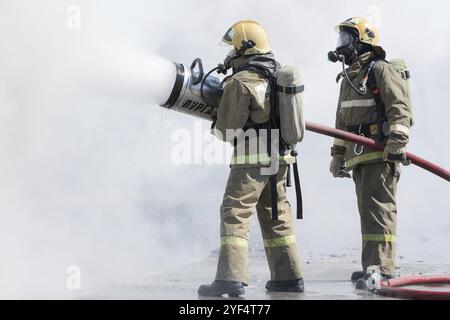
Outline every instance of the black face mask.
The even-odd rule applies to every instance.
[[[341,55],[345,57],[345,63],[349,65],[358,55],[358,40],[358,36],[354,33],[346,30],[342,30],[339,35],[338,42],[336,48],[336,52]]]
[[[347,80],[352,89],[360,95],[365,95],[367,92],[367,87],[365,82],[362,82],[359,89],[354,86],[352,82],[349,78],[347,72],[345,68],[345,64],[350,66],[355,60],[359,56],[374,49],[370,46],[359,41],[358,34],[351,30],[344,29],[339,33],[339,37],[336,50],[328,53],[328,58],[331,62],[335,62],[340,61],[342,64],[343,74]]]
[[[339,34],[338,42],[335,51],[329,52],[328,57],[330,61],[335,62],[340,61],[344,61],[349,66],[360,53],[362,46],[356,33],[349,30],[343,29]]]

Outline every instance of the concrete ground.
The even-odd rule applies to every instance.
[[[366,291],[356,290],[349,279],[352,272],[360,268],[358,263],[354,256],[348,255],[322,255],[316,258],[312,253],[308,254],[303,264],[306,291],[302,294],[268,294],[264,288],[266,282],[269,278],[269,273],[265,256],[263,251],[255,251],[250,254],[250,281],[244,299],[257,300],[384,300],[389,298],[381,297]],[[81,298],[108,299],[139,299],[162,300],[193,300],[200,299],[197,294],[197,289],[200,284],[211,283],[215,274],[217,259],[217,253],[212,253],[207,259],[190,263],[147,275],[143,280],[134,285],[115,287],[102,290],[102,294],[90,294]],[[420,261],[412,263],[401,263],[398,269],[398,274],[403,276],[420,275],[445,275],[450,273],[450,265],[428,265]]]

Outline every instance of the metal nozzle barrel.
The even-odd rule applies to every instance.
[[[182,64],[174,63],[176,67],[176,77],[174,86],[172,91],[166,103],[162,105],[163,107],[170,108],[174,106],[178,99],[182,90],[185,81],[185,69],[183,65]]]
[[[186,69],[183,64],[174,63],[176,70],[176,75],[174,85],[168,100],[162,106],[169,109],[191,115],[206,120],[212,120],[216,115],[222,92],[221,87],[221,82],[219,78],[212,76],[204,77],[203,67],[200,59],[196,59],[190,68]]]

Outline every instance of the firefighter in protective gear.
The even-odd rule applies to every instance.
[[[264,175],[262,169],[270,165],[270,158],[265,148],[261,149],[252,147],[258,138],[258,134],[247,134],[267,128],[271,116],[270,89],[268,82],[255,68],[263,68],[274,72],[280,68],[271,51],[266,30],[255,21],[241,21],[232,26],[223,38],[224,42],[233,46],[232,58],[227,58],[234,74],[225,81],[223,94],[213,132],[219,138],[234,144],[235,150],[231,164],[231,169],[221,209],[221,244],[216,279],[212,284],[199,286],[198,294],[204,296],[220,296],[224,294],[235,296],[244,295],[244,288],[248,283],[248,249],[249,229],[255,208],[260,225],[272,279],[266,285],[267,291],[296,292],[303,292],[304,288],[294,227],[294,221],[291,207],[286,197],[286,183],[288,171],[288,164],[292,163],[294,158],[280,150],[279,161],[280,165],[276,180],[276,186],[278,194],[278,220],[272,220],[272,205],[270,176]],[[239,134],[249,139],[235,139]]]
[[[339,38],[337,49],[328,56],[335,56],[349,67],[337,77],[342,80],[336,118],[336,128],[375,139],[386,144],[385,152],[376,152],[358,145],[335,139],[331,152],[332,158],[330,169],[334,177],[351,178],[349,172],[353,170],[353,179],[355,183],[362,230],[362,262],[363,272],[354,273],[352,280],[365,280],[368,267],[378,266],[385,279],[395,276],[397,216],[396,194],[399,177],[398,166],[405,159],[406,147],[409,141],[409,131],[412,124],[412,112],[407,81],[393,65],[385,61],[386,53],[378,44],[378,30],[363,18],[351,18],[338,25]]]

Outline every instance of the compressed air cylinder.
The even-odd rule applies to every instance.
[[[201,67],[198,72],[194,71],[196,64],[194,63],[190,69],[186,69],[182,64],[175,63],[176,73],[175,83],[169,98],[166,103],[162,106],[169,109],[187,114],[199,118],[207,120],[212,120],[217,114],[217,110],[222,93],[221,85],[221,81],[219,78],[212,76],[208,76],[205,80],[204,77],[201,62],[198,58]],[[201,92],[203,82],[203,95]]]

